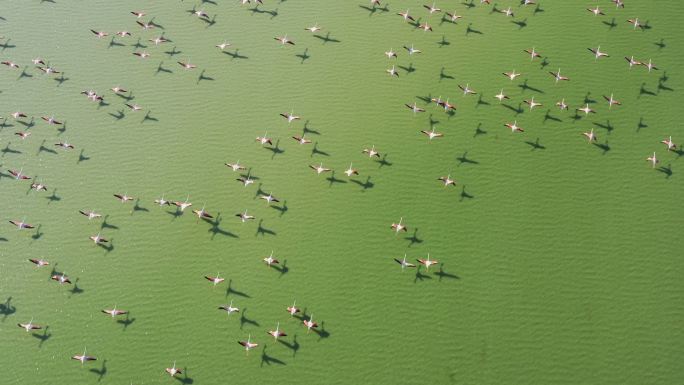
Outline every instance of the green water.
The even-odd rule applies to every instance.
[[[674,384],[682,382],[684,265],[681,259],[683,160],[658,142],[671,134],[676,143],[684,143],[678,115],[684,78],[678,22],[684,14],[677,1],[628,1],[626,10],[601,1],[606,17],[591,16],[584,1],[542,1],[538,12],[504,0],[497,8],[513,7],[514,19],[492,12],[492,7],[440,0],[437,5],[465,16],[456,26],[428,15],[419,1],[393,0],[387,12],[368,13],[366,1],[266,1],[259,14],[234,1],[200,2],[10,1],[0,1],[1,59],[19,62],[21,69],[0,68],[0,116],[21,109],[37,120],[25,142],[13,134],[26,127],[9,117],[0,133],[2,170],[19,169],[48,185],[48,192],[29,191],[30,182],[1,177],[0,290],[0,331],[2,384],[176,384],[163,370],[174,362],[187,371],[183,383],[444,384]],[[153,204],[163,193],[167,199],[190,201],[221,218],[213,225]],[[428,272],[404,271],[391,260],[405,255],[412,260],[430,255],[442,263]],[[563,97],[573,110],[587,97],[598,113],[577,120],[552,105]],[[284,309],[294,301],[320,324],[319,333],[310,332]],[[519,113],[500,105],[494,96],[503,86],[513,109],[532,96],[545,106]],[[259,180],[244,188],[224,163],[239,160]],[[407,8],[435,28],[427,33],[403,22],[396,12]],[[143,111],[131,113],[109,87],[128,88]],[[143,9],[161,28],[142,32],[130,12]],[[419,98],[441,96],[458,106],[453,117]],[[99,312],[115,305],[130,312],[127,326]],[[64,74],[43,75],[29,61],[39,55]],[[15,326],[32,318],[49,329],[35,337]],[[654,61],[659,71],[628,67],[623,55]],[[88,29],[132,32],[134,37],[97,39]],[[51,267],[70,276],[77,286],[62,286],[48,279]],[[289,269],[282,274],[260,261],[272,251]],[[261,148],[254,138],[267,132],[278,144],[279,152]],[[374,144],[385,158],[385,164],[362,157],[361,150]],[[318,152],[289,138],[301,134],[305,123]],[[445,136],[430,143],[419,131],[430,128],[430,118]],[[109,252],[87,240],[99,231],[113,242]],[[123,192],[140,199],[137,211],[111,197]],[[206,10],[216,22],[209,25],[186,12],[195,6]],[[99,106],[78,93],[90,88],[104,95],[106,104]],[[85,349],[99,360],[82,366],[69,358]],[[106,226],[77,214],[91,208],[106,215]],[[335,170],[333,182],[307,168],[320,163]],[[40,229],[19,231],[5,221],[23,218]],[[256,197],[258,189],[282,199],[275,209]],[[249,336],[261,346],[247,355],[236,342]],[[547,60],[544,68],[521,51],[534,46]],[[278,323],[288,335],[280,344],[265,333]],[[410,232],[395,236],[388,226],[403,217]],[[393,64],[415,70],[391,79],[384,71]],[[593,127],[603,147],[587,144],[581,133]],[[67,121],[63,132],[39,120],[42,115]],[[599,46],[612,56],[596,62],[586,48]],[[450,173],[460,184],[444,189],[435,178]],[[468,83],[483,96],[463,97],[456,85]],[[651,28],[635,32],[625,20],[637,16]],[[342,172],[352,161],[362,174],[351,182]],[[402,104],[415,102],[429,111],[414,117]],[[514,135],[502,125],[515,119],[527,131]],[[229,315],[216,309],[232,300],[242,313]],[[46,257],[53,265],[39,270],[25,260]],[[555,84],[548,72],[559,69],[571,82]],[[292,110],[303,119],[289,124],[277,114]],[[227,281],[214,287],[202,277],[218,273]],[[247,209],[257,220],[243,224],[234,215]],[[272,38],[287,33],[296,46],[281,46]],[[655,150],[661,162],[655,171],[644,159]],[[318,39],[302,29],[317,23],[324,28]],[[173,41],[156,47],[147,40],[162,34]],[[77,147],[68,153],[52,145],[64,139]],[[609,109],[602,96],[612,94],[623,104]],[[412,44],[424,53],[409,57],[401,46]],[[500,74],[514,69],[524,75],[512,82]],[[233,57],[213,46],[228,39]],[[400,57],[390,62],[382,53],[393,47]],[[176,62],[188,60],[199,68],[184,71]],[[144,61],[130,54],[138,49],[153,55]]]

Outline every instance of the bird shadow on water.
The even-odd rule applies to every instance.
[[[222,52],[226,55],[230,56],[231,58],[231,60],[240,59],[249,59],[249,57],[244,55],[240,55],[239,53],[239,49],[235,49],[235,51],[234,52],[226,51]]]
[[[466,186],[464,185],[460,194],[460,200],[461,202],[467,199],[473,199],[475,198],[474,195],[470,194],[467,192],[466,191]]]
[[[70,292],[69,298],[74,295],[82,294],[85,290],[78,286],[79,277],[73,282],[73,287],[69,290],[69,294]]]
[[[115,36],[114,35],[108,44],[108,48],[117,47],[121,47],[126,45],[117,41]]]
[[[270,366],[272,364],[282,365],[286,365],[286,363],[285,362],[266,353],[267,345],[265,344],[262,351],[260,367],[263,367],[265,363],[266,364]]]
[[[432,276],[425,274],[421,273],[422,267],[420,264],[416,270],[415,276],[414,283],[418,283],[416,282],[420,281],[422,282],[427,279],[432,279]]]
[[[249,11],[252,12],[252,15],[259,14],[271,15],[271,20],[279,15],[278,9],[277,8],[273,10],[264,10],[257,7],[254,7],[249,9]]]
[[[610,152],[611,148],[609,145],[607,140],[603,143],[592,143],[593,145],[602,150],[602,154],[605,155],[609,150]]]
[[[101,230],[108,229],[117,230],[120,228],[119,227],[110,223],[108,223],[109,214],[105,215],[102,222],[100,226]]]
[[[303,52],[300,54],[295,54],[295,56],[301,59],[301,60],[300,64],[304,64],[306,60],[310,59],[311,56],[308,53],[308,48],[305,48],[304,52]]]
[[[531,147],[531,151],[540,150],[545,150],[546,148],[545,146],[539,143],[539,139],[538,136],[534,142],[530,141],[523,142]]]
[[[312,157],[315,155],[319,155],[329,157],[330,155],[331,154],[327,152],[319,149],[318,146],[318,142],[315,142],[313,148],[312,148],[310,157]]]
[[[102,361],[102,365],[101,368],[97,368],[89,369],[89,372],[96,374],[98,377],[98,381],[99,383],[106,374],[107,374],[108,370],[106,366],[107,361],[106,359]]]
[[[59,84],[57,84],[58,87],[62,85],[65,82],[71,79],[67,77],[65,77],[65,72],[62,72],[60,76],[61,77],[56,77],[52,79]]]
[[[467,157],[468,151],[465,151],[462,155],[456,158],[457,161],[459,162],[458,167],[463,164],[471,164],[475,165],[480,163],[479,162],[475,160],[471,159]]]
[[[32,336],[40,341],[38,347],[41,348],[44,343],[49,339],[51,338],[52,334],[48,332],[49,326],[47,326],[43,329],[43,333],[32,333]]]
[[[440,282],[444,279],[453,279],[460,280],[460,277],[452,273],[447,273],[449,272],[444,271],[444,263],[440,263],[440,267],[438,271],[434,273],[433,274],[438,277],[438,281]]]
[[[57,151],[51,148],[45,146],[46,140],[42,140],[41,145],[39,147],[36,155],[39,155],[44,152],[46,153],[53,154],[58,154]]]
[[[278,155],[283,153],[286,151],[279,147],[280,141],[280,139],[279,138],[276,142],[275,146],[267,147],[263,147],[272,152],[272,156],[271,159],[274,159],[276,155]]]
[[[137,212],[149,212],[149,209],[148,209],[144,207],[140,206],[140,198],[138,198],[135,203],[132,209],[131,214],[131,215]]]
[[[205,75],[205,69],[204,71],[203,69],[198,78],[197,83],[198,84],[202,81],[213,81],[216,80],[212,77]]]
[[[316,328],[312,328],[311,330],[319,336],[319,340],[329,338],[331,334],[325,327],[325,323],[323,320],[320,325],[320,329]]]
[[[467,36],[471,34],[483,35],[484,34],[483,32],[472,27],[472,23],[469,23],[466,29],[465,35]]]
[[[386,3],[383,7],[378,7],[375,5],[372,7],[364,5],[359,5],[359,8],[363,9],[369,12],[369,17],[372,17],[375,13],[379,12],[382,13],[386,13],[390,11]]]
[[[603,24],[607,26],[608,26],[609,30],[611,30],[618,26],[617,25],[616,18],[613,17],[611,21],[602,21]]]
[[[145,115],[141,121],[141,123],[144,123],[150,121],[154,122],[158,122],[159,120],[158,118],[154,117],[151,115],[151,111],[147,111]]]
[[[0,152],[2,152],[2,157],[5,157],[5,155],[10,154],[22,154],[22,151],[10,148],[11,142],[8,142],[6,145]]]
[[[11,304],[12,298],[10,295],[4,303],[0,304],[0,313],[3,317],[1,322],[5,322],[6,318],[10,315],[14,314],[16,311],[16,307]]]
[[[283,265],[272,265],[271,267],[275,270],[279,272],[279,278],[281,277],[285,274],[289,272],[289,267],[287,267],[287,260],[284,260],[282,264]]]
[[[84,153],[84,149],[81,149],[79,156],[76,163],[79,164],[82,162],[90,160],[90,157],[85,155]]]
[[[161,61],[156,69],[155,74],[155,75],[161,73],[173,73],[173,70],[170,69],[163,66],[164,62],[162,61]]]
[[[244,308],[240,313],[240,330],[242,330],[245,324],[254,325],[252,326],[259,327],[260,325],[256,320],[252,319],[251,319],[246,316],[247,308]]]
[[[130,314],[128,312],[125,319],[120,319],[116,321],[119,324],[123,326],[123,331],[126,331],[129,326],[135,322],[136,318],[130,318]]]
[[[320,135],[321,135],[319,131],[316,130],[309,127],[310,122],[308,119],[304,124],[303,131],[303,135],[307,134]]]
[[[383,155],[384,156],[380,159],[374,161],[379,164],[379,168],[381,168],[385,166],[390,167],[394,164],[393,163],[388,161],[387,158],[388,154],[387,153]]]
[[[372,189],[375,185],[372,181],[371,183],[371,178],[369,175],[364,182],[357,179],[350,179],[351,182],[361,186],[364,192],[369,189]]]
[[[341,41],[335,38],[330,37],[330,32],[328,32],[325,36],[318,34],[312,35],[316,38],[322,41],[323,44],[330,43],[340,43]]]
[[[232,279],[228,281],[228,286],[226,290],[226,297],[230,296],[228,295],[233,295],[242,297],[247,298],[251,298],[251,296],[246,293],[245,292],[234,289],[232,285]]]
[[[183,371],[183,377],[174,377],[176,376],[172,377],[181,383],[181,384],[185,384],[189,385],[194,383],[194,379],[188,376],[187,371],[187,367],[184,367],[182,373]]]
[[[48,205],[52,203],[53,202],[57,202],[61,201],[62,198],[56,194],[57,189],[55,188],[54,188],[51,195],[50,195],[44,198],[48,200]]]
[[[606,122],[605,124],[601,123],[598,123],[594,122],[593,125],[600,128],[604,129],[608,132],[606,133],[609,134],[616,128],[610,123],[610,120],[606,120]]]
[[[406,71],[407,74],[410,74],[416,72],[416,68],[413,65],[413,63],[409,63],[409,66],[399,65],[397,67],[405,71]]]
[[[519,27],[519,29],[523,29],[523,28],[527,27],[527,19],[523,19],[525,20],[512,20],[511,22]]]
[[[183,51],[179,51],[175,45],[171,50],[163,52],[167,55],[171,58],[172,57],[180,54],[184,52]]]
[[[346,184],[347,182],[346,180],[340,179],[335,177],[335,171],[333,170],[331,174],[331,176],[327,177],[326,180],[329,181],[329,187],[332,187],[335,183],[342,184]]]
[[[417,234],[418,234],[418,228],[414,228],[413,234],[412,235],[408,237],[404,237],[405,240],[409,241],[409,247],[413,246],[415,244],[419,244],[423,243],[423,239],[419,238]]]
[[[40,239],[44,234],[45,233],[41,231],[42,225],[43,224],[39,224],[36,228],[35,232],[31,236],[32,240],[34,241]]]
[[[98,243],[97,246],[101,248],[106,252],[104,253],[109,253],[114,250],[114,246],[113,239],[110,239],[109,242],[103,243]]]
[[[233,238],[237,238],[239,237],[235,234],[220,227],[220,224],[222,220],[220,211],[214,220],[208,220],[206,221],[212,225],[207,231],[211,233],[211,239],[213,240],[216,235],[221,235]]]
[[[669,179],[673,174],[672,167],[671,169],[671,164],[668,164],[667,167],[663,166],[657,168],[656,170],[664,174],[665,174],[666,179]]]
[[[477,137],[478,136],[487,134],[487,131],[483,129],[482,128],[482,123],[478,123],[478,127],[477,125],[474,135],[473,133],[473,137]]]
[[[287,201],[285,199],[282,204],[282,206],[278,206],[272,205],[270,207],[280,212],[280,216],[284,215],[289,209],[287,205]]]
[[[261,235],[263,236],[267,235],[271,235],[275,236],[278,234],[273,230],[269,229],[263,226],[263,220],[260,220],[257,228],[255,236]]]
[[[278,339],[279,344],[280,343],[293,352],[292,357],[293,355],[293,359],[296,355],[296,354],[300,348],[300,345],[297,340],[297,335],[295,334],[292,342],[287,341],[283,339]]]
[[[28,66],[24,66],[24,67],[17,80],[19,80],[25,78],[31,78],[34,76],[27,72]]]
[[[542,94],[546,93],[544,91],[540,89],[529,85],[527,79],[525,79],[525,81],[517,86],[522,89],[523,92],[528,90]]]

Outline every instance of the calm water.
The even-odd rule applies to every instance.
[[[22,64],[19,70],[0,68],[0,116],[20,109],[36,119],[24,142],[13,133],[26,127],[10,118],[0,132],[2,169],[22,169],[47,184],[48,192],[29,191],[30,182],[0,178],[2,220],[25,218],[39,229],[20,231],[6,223],[0,231],[0,334],[4,384],[142,384],[175,383],[162,371],[174,362],[187,371],[183,383],[442,384],[674,384],[682,379],[684,269],[678,240],[682,232],[682,159],[657,142],[669,135],[679,144],[684,138],[677,113],[683,88],[678,22],[683,12],[676,2],[629,1],[624,11],[601,1],[607,16],[593,18],[582,1],[542,1],[538,11],[504,0],[497,8],[513,7],[514,19],[454,1],[439,1],[438,6],[465,16],[455,25],[430,16],[418,1],[395,0],[387,12],[366,10],[367,1],[269,1],[256,12],[235,2],[48,1],[0,1],[0,35],[6,36],[0,57]],[[186,199],[220,217],[213,225],[153,204],[163,194],[174,201]],[[428,272],[401,271],[391,258],[415,259],[429,254],[442,263]],[[294,301],[322,327],[311,334],[284,310]],[[245,189],[222,163],[241,160],[257,181]],[[563,97],[573,110],[588,101],[598,113],[578,120],[552,106]],[[431,34],[404,23],[396,12],[405,9],[434,26]],[[131,113],[109,88],[119,84],[144,111]],[[446,97],[458,107],[452,117],[420,98]],[[159,27],[146,32],[136,25],[132,10],[145,10]],[[661,70],[629,69],[623,55],[652,60]],[[39,55],[63,74],[46,76],[28,64]],[[31,319],[50,328],[32,337],[14,325]],[[82,367],[68,358],[86,348],[100,360]],[[77,285],[61,286],[48,279],[51,267],[72,277]],[[97,39],[88,29],[133,32],[133,37]],[[99,311],[116,305],[131,312],[128,319],[111,320]],[[253,138],[266,132],[277,142],[277,151],[260,148]],[[88,243],[88,237],[99,232],[112,240],[110,251]],[[272,251],[288,269],[281,273],[260,262]],[[430,143],[419,132],[432,124],[446,136]],[[316,147],[297,145],[289,136],[302,134],[305,125]],[[306,166],[320,163],[335,170],[334,178],[316,175]],[[375,144],[385,162],[364,159],[360,150]],[[93,209],[106,215],[106,223],[86,220],[77,211]],[[277,344],[266,333],[278,322],[288,336]],[[261,346],[247,355],[236,342],[249,336]],[[78,93],[90,88],[106,96],[99,106]],[[402,216],[410,232],[395,236],[388,227]],[[194,7],[206,10],[215,22],[209,25],[188,13]],[[111,194],[125,192],[141,200],[136,205],[117,202]],[[450,173],[460,185],[445,189],[434,179]],[[42,256],[54,264],[40,271],[25,260]],[[651,28],[634,32],[625,20],[637,16]],[[595,61],[586,49],[600,45],[611,57]],[[282,202],[269,208],[257,192],[273,192]],[[62,132],[40,120],[42,115],[67,121]],[[219,272],[227,281],[213,288],[202,276]],[[555,85],[548,72],[559,69],[572,81]],[[600,146],[589,145],[580,134],[594,127]],[[361,173],[353,182],[341,173],[352,161]],[[277,114],[292,110],[304,118],[289,125]],[[415,102],[429,111],[414,117],[402,104]],[[644,159],[655,150],[663,168],[652,170]],[[527,131],[514,135],[502,125],[515,119]],[[463,97],[456,85],[467,83],[482,95]],[[531,61],[521,50],[534,46],[546,59]],[[216,309],[232,300],[242,313],[229,315]],[[258,219],[243,225],[234,215],[247,209]],[[493,97],[502,87],[511,98],[506,109]],[[297,45],[282,47],[272,37],[287,33]],[[603,96],[612,93],[623,103],[609,110]],[[317,22],[323,27],[318,39],[303,29]],[[52,145],[64,139],[77,147],[68,153]],[[545,105],[531,111],[521,102],[532,97]],[[147,40],[163,34],[172,41],[156,47]],[[524,75],[512,82],[499,73],[513,69]],[[401,46],[412,44],[424,53],[409,57]],[[390,78],[383,70],[397,64],[400,78]],[[390,62],[382,53],[393,47],[400,57]],[[188,60],[199,68],[184,71],[176,62]],[[226,40],[233,44],[224,54],[213,46]],[[146,61],[131,55],[135,50],[152,53]]]

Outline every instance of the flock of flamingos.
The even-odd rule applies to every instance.
[[[136,33],[125,30],[114,32],[89,29],[95,38],[125,39],[139,33],[146,37],[155,47],[170,41],[163,35],[152,36],[157,26],[144,11],[132,11],[131,25],[139,28]],[[185,200],[168,200],[162,196],[154,200],[157,205],[173,207],[181,214],[188,209],[200,220],[212,221],[215,217],[203,207],[195,209],[187,196]],[[442,15],[440,20],[452,23],[460,23],[463,17],[456,12],[444,12],[435,3],[417,5],[427,20],[434,15]],[[625,71],[643,69],[645,77],[659,69],[650,58],[635,59],[632,54],[625,55]],[[37,192],[47,191],[48,187],[22,169],[8,169],[10,176],[19,181],[32,181],[30,187]],[[409,10],[401,10],[398,14],[397,22],[406,22],[429,33],[434,29],[427,21],[419,22]],[[255,182],[249,173],[243,173],[247,168],[238,161],[224,164],[232,171],[239,174],[236,180],[247,187]],[[576,114],[590,115],[598,112],[587,103],[573,107],[564,99],[555,102],[555,106],[563,112],[574,108]],[[404,46],[405,52],[398,53],[391,49],[383,53],[391,63],[401,55],[420,55],[422,51],[412,44]],[[49,65],[49,61],[36,57],[32,62],[36,69],[47,75],[60,74],[60,70]],[[440,96],[425,101],[450,114],[456,107],[448,98],[444,99]],[[588,48],[587,60],[602,61],[612,57],[599,46]],[[521,47],[521,59],[532,61],[543,58],[542,53],[534,47]],[[380,0],[371,0],[369,4],[359,6],[373,13],[379,10],[388,11],[388,5]],[[555,71],[549,71],[550,80],[557,84],[564,82],[572,83],[571,78],[562,74],[560,67]],[[604,95],[607,110],[620,108],[621,102],[612,93]],[[434,177],[445,188],[456,186],[458,182],[449,174]],[[624,21],[630,24],[630,30],[640,30],[646,27],[637,17],[623,16]],[[432,128],[420,131],[429,141],[441,139],[445,134]],[[600,18],[606,14],[600,6],[577,11],[587,13],[586,17]],[[521,133],[526,130],[515,120],[502,123],[512,134]],[[3,119],[21,122],[33,118],[27,113],[16,111]],[[463,98],[480,94],[468,83],[458,85]],[[253,341],[251,335],[237,342],[248,352],[258,347],[258,343]],[[88,99],[96,103],[102,102],[105,96],[92,90],[86,90],[81,93]],[[312,315],[299,317],[307,331],[314,330],[318,327]],[[28,333],[45,327],[31,320],[17,325]],[[288,35],[274,37],[275,45],[290,46],[298,44]],[[61,285],[72,284],[70,278],[65,273],[54,273],[50,278]],[[380,158],[381,154],[374,145],[359,150],[368,158]],[[84,351],[71,357],[82,364],[98,359]],[[115,307],[100,310],[109,317],[119,317],[129,312]],[[49,115],[39,117],[46,125],[57,126],[63,125],[63,120]],[[669,136],[661,141],[666,152],[681,151]],[[316,175],[328,173],[333,170],[320,163],[308,165]],[[424,258],[420,258],[416,261],[427,270],[439,262],[428,255]],[[92,210],[80,210],[80,214],[88,220],[99,220],[103,215]],[[398,233],[407,231],[407,226],[401,217],[398,222],[390,224],[392,231]],[[515,15],[512,7],[501,9],[494,5],[492,11],[513,19]],[[344,173],[350,179],[362,173],[351,161]],[[210,15],[203,10],[194,8],[190,12],[204,22],[210,22]],[[21,220],[10,220],[11,224],[21,230],[33,229],[34,225]],[[291,111],[280,114],[288,125],[302,118]],[[254,139],[260,146],[273,146],[273,139],[265,134]],[[424,113],[426,109],[413,102],[404,105],[414,115]],[[287,336],[277,323],[275,329],[266,331],[275,340]],[[24,124],[28,128],[14,133],[22,140],[30,140],[32,125]],[[66,151],[75,149],[77,145],[63,141],[55,141],[54,147]],[[98,233],[88,237],[96,245],[106,246],[108,239]],[[512,84],[522,73],[504,70],[500,73]],[[544,104],[533,97],[523,100],[531,111]],[[291,136],[298,145],[308,145],[313,142],[303,134]],[[281,201],[271,193],[259,195],[269,206]],[[393,259],[404,269],[417,267],[405,257]],[[124,204],[136,200],[126,193],[117,193],[112,195]],[[590,144],[597,141],[597,134],[592,130],[580,133]],[[300,311],[295,302],[282,308],[291,316],[296,316]],[[225,280],[217,274],[203,277],[215,286],[221,284]],[[246,211],[234,214],[242,223],[256,219]],[[230,314],[241,311],[231,302],[218,308]],[[111,93],[123,97],[130,91],[118,85],[111,88]],[[32,257],[29,261],[40,268],[51,264],[48,260]],[[138,50],[132,53],[143,60],[153,57],[156,53]],[[510,99],[502,87],[497,95],[490,95],[501,103]],[[195,64],[185,61],[177,61],[178,65],[184,70],[191,71],[197,68]],[[317,23],[310,26],[302,26],[303,30],[315,34],[324,28]],[[184,372],[174,364],[164,370],[171,376],[176,376]],[[19,70],[24,65],[6,59],[2,64],[13,70]],[[612,12],[624,12],[625,5],[622,0],[611,0],[615,8]],[[125,106],[133,113],[145,110],[141,105],[125,102]],[[654,152],[645,158],[654,169],[660,161]],[[262,261],[269,267],[281,263],[271,254]],[[399,71],[394,64],[385,70],[390,77],[400,77]],[[238,0],[243,5],[264,6],[262,0]],[[537,5],[534,0],[523,0],[520,4],[521,13],[528,6]],[[226,40],[215,45],[219,51],[230,49],[231,44]],[[489,0],[479,0],[480,6],[491,5]],[[472,1],[466,5],[476,7]]]

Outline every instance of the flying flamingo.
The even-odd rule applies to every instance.
[[[279,329],[279,321],[275,330],[268,331],[268,334],[274,337],[275,341],[276,340],[280,337],[287,336],[287,334],[283,332]]]
[[[86,350],[84,347],[84,351],[83,354],[79,355],[75,355],[71,357],[72,359],[80,361],[82,365],[86,362],[89,361],[93,361],[97,360],[97,358],[93,356],[90,356],[86,355]]]

